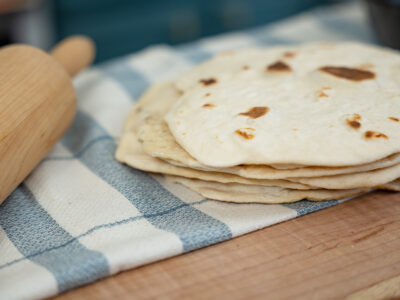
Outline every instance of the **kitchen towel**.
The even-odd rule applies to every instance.
[[[222,35],[175,47],[163,45],[154,46],[129,56],[116,59],[88,69],[76,78],[75,82],[78,98],[78,110],[74,123],[64,137],[26,180],[0,206],[0,299],[42,298],[54,295],[124,270],[224,241],[245,233],[334,205],[341,201],[313,202],[305,200],[296,203],[276,205],[222,203],[206,199],[182,186],[167,182],[160,176],[154,176],[121,164],[114,159],[114,153],[126,117],[141,94],[154,82],[169,79],[220,51],[255,46],[268,46],[280,44],[292,44],[309,41],[330,41],[353,40],[375,43],[360,2],[352,2],[317,9],[277,23],[259,28]]]

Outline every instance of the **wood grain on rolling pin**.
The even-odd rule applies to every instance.
[[[75,111],[75,94],[67,72],[61,68],[59,64],[44,52],[35,48],[28,46],[19,45],[6,47],[0,50],[0,61],[2,70],[0,74],[0,163],[0,183],[0,199],[3,200],[30,172],[62,135],[72,121]]]
[[[80,36],[76,36],[67,39],[62,42],[52,51],[53,57],[42,51],[33,47],[24,45],[12,45],[0,49],[0,61],[1,67],[0,80],[0,203],[21,183],[60,138],[72,122],[76,109],[76,96],[70,78],[92,62],[94,57],[94,44],[90,39]]]

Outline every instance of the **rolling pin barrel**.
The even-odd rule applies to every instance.
[[[0,49],[0,62],[1,66],[0,79],[0,173],[0,203],[21,183],[61,137],[69,127],[74,117],[76,109],[76,97],[70,78],[92,62],[94,55],[94,47],[91,41],[82,37],[74,37],[66,40],[53,50],[53,57],[34,47],[23,45],[11,45]]]

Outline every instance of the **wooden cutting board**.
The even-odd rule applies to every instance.
[[[339,205],[242,236],[229,241],[119,274],[59,296],[53,299],[148,299],[152,298],[173,299],[189,298],[194,299],[345,299],[394,299],[400,295],[400,193],[375,192]]]

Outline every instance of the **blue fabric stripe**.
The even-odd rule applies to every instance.
[[[158,217],[164,214],[170,213],[173,210],[178,210],[184,207],[198,205],[208,201],[210,201],[206,199],[190,203],[186,203],[166,211],[154,214],[142,215],[128,218],[120,220],[110,223],[98,225],[75,237],[59,245],[50,247],[40,251],[35,252],[18,259],[16,259],[0,266],[0,270],[4,268],[8,267],[23,260],[30,259],[36,256],[41,255],[46,251],[51,251],[63,247],[67,246],[79,239],[86,236],[90,235],[92,233],[104,228],[113,228],[113,227],[138,221],[144,218],[151,218]],[[67,158],[70,159],[75,159],[73,158]]]
[[[228,226],[220,221],[202,212],[191,206],[184,206],[179,210],[172,209],[179,206],[187,204],[164,188],[154,179],[146,173],[123,165],[114,159],[116,147],[114,140],[103,139],[101,143],[94,143],[85,151],[81,151],[89,142],[108,133],[85,113],[78,112],[74,123],[62,141],[63,145],[73,153],[81,153],[78,159],[93,172],[121,193],[144,215],[163,213],[161,215],[146,219],[157,228],[174,233],[179,237],[183,245],[184,251],[188,251],[216,243],[231,238],[232,234]]]
[[[88,283],[107,276],[109,272],[108,262],[102,253],[88,249],[76,240],[74,240],[64,247],[58,247],[74,238],[58,224],[39,204],[26,186],[23,184],[13,192],[0,207],[0,225],[6,233],[8,237],[15,246],[25,257],[29,257],[34,262],[44,267],[53,274],[57,282],[59,293],[71,288]]]
[[[316,211],[333,206],[339,203],[337,200],[325,201],[318,202],[306,200],[298,201],[299,202],[280,204],[282,205],[289,208],[296,210],[297,216],[300,216]]]
[[[149,85],[149,81],[142,75],[129,66],[127,57],[118,59],[105,63],[99,65],[99,69],[103,71],[107,75],[111,78],[117,81],[129,94],[133,100],[137,100],[143,92],[147,89]]]

